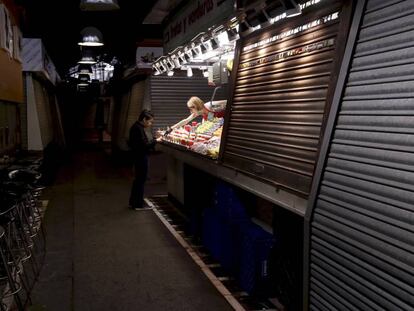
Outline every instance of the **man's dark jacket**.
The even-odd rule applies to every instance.
[[[129,138],[128,144],[132,152],[134,157],[144,157],[148,154],[150,150],[154,148],[156,141],[154,140],[148,140],[144,127],[139,121],[136,121],[130,129]]]

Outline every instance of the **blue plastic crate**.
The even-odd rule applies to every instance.
[[[238,275],[241,288],[250,294],[263,292],[267,290],[269,281],[269,272],[268,270],[270,253],[275,241],[273,235],[267,232],[258,225],[251,223],[247,226],[243,227],[242,231],[240,261],[240,269]]]
[[[203,224],[202,237],[202,241],[204,245],[210,252],[213,258],[218,259],[219,257],[221,246],[220,242],[221,238],[221,233],[222,227],[216,210],[212,208],[205,208],[203,215]]]
[[[239,270],[239,261],[241,250],[241,241],[240,228],[249,224],[251,220],[243,219],[236,219],[229,221],[225,221],[221,218],[221,233],[220,246],[219,261],[223,268],[231,275],[236,275]]]
[[[233,219],[240,219],[248,217],[243,203],[239,197],[233,186],[221,181],[218,181],[215,187],[214,196],[214,206],[222,219],[229,221]]]

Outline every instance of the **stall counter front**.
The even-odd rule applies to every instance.
[[[243,189],[251,193],[293,212],[303,217],[305,214],[307,204],[307,200],[274,185],[268,183],[264,183],[256,179],[238,171],[232,168],[227,167],[214,160],[208,158],[204,156],[193,152],[189,152],[185,146],[180,146],[167,142],[158,143],[158,149],[168,155],[174,161],[168,161],[168,163],[172,163],[180,162],[186,164],[203,171],[211,175]],[[183,165],[176,165],[168,168],[169,174],[168,178],[183,178],[183,172],[171,172],[175,170],[182,170]],[[182,182],[169,180],[168,184],[182,184]]]

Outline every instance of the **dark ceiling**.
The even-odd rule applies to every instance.
[[[105,45],[97,50],[102,54],[107,54],[109,60],[115,55],[124,65],[133,64],[135,57],[135,51],[138,43],[145,39],[161,39],[162,33],[160,25],[142,25],[142,21],[152,8],[156,1],[144,0],[118,0],[120,10],[110,11],[81,11],[79,7],[80,0],[45,0],[41,1],[25,0],[16,1],[24,8],[24,15],[22,29],[24,37],[41,37],[47,50],[59,73],[64,76],[70,67],[75,66],[80,57],[80,49],[77,44],[80,36],[80,32],[84,27],[91,26],[98,28],[102,32]]]

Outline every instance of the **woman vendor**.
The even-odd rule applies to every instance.
[[[210,120],[214,118],[220,118],[224,117],[227,100],[211,101],[205,103],[198,97],[193,96],[187,101],[187,106],[191,112],[190,116],[173,125],[170,130],[181,127],[187,124],[197,117],[202,115],[203,121]]]

